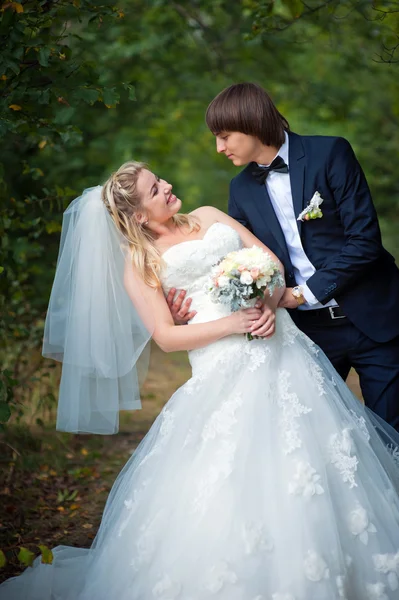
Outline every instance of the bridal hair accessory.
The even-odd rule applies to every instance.
[[[323,199],[318,191],[316,191],[310,201],[307,207],[301,212],[297,218],[298,221],[305,221],[317,219],[323,217],[323,214],[319,206],[323,203]]]
[[[132,410],[141,408],[139,389],[140,376],[145,372],[147,353],[143,353],[151,336],[151,326],[152,316],[141,293],[143,282],[129,272],[134,282],[129,298],[124,285],[125,270],[131,268],[131,252],[128,243],[118,231],[102,200],[102,187],[98,186],[84,191],[81,197],[74,200],[64,213],[59,254],[45,325],[43,348],[43,355],[63,362],[57,417],[57,429],[77,433],[95,433],[108,434],[118,432],[119,410]]]

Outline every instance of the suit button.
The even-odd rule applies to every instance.
[[[294,274],[292,271],[288,273],[289,280],[290,279],[294,279]]]

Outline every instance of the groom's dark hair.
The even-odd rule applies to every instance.
[[[288,121],[280,113],[265,90],[259,85],[252,83],[238,83],[230,86],[218,94],[208,106],[206,114],[206,124],[215,136],[226,131],[232,132],[236,131],[257,137],[263,144],[280,148],[285,140],[284,132],[290,130]]]

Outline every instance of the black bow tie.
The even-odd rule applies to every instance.
[[[275,171],[281,173],[288,173],[289,170],[287,165],[284,161],[281,156],[277,156],[272,162],[269,166],[260,166],[255,164],[252,170],[252,174],[259,183],[263,184],[271,171]]]

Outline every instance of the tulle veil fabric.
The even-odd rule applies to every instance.
[[[128,244],[116,228],[101,198],[102,186],[85,189],[82,195],[73,201],[64,213],[59,254],[45,325],[43,348],[43,356],[63,362],[57,417],[57,430],[79,433],[111,434],[118,432],[119,410],[133,410],[141,408],[140,395],[140,384],[146,371],[151,330],[151,312],[140,294],[140,282],[136,285],[134,299],[129,297],[124,286],[124,269],[130,256]]]

